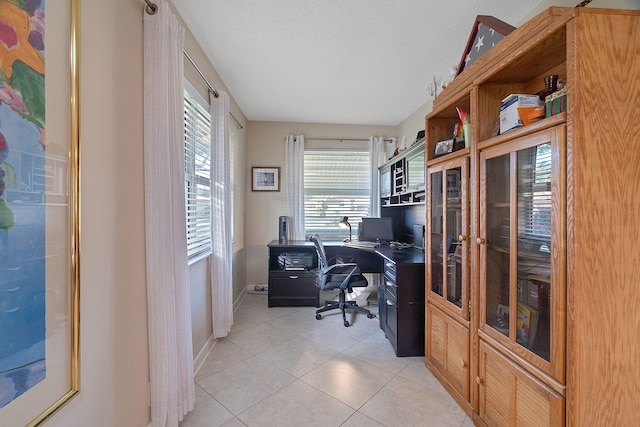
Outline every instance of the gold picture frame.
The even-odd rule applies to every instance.
[[[80,389],[79,338],[80,271],[79,266],[80,219],[79,108],[79,0],[55,1],[43,0],[29,3],[5,2],[0,3],[0,16],[15,34],[15,44],[10,51],[0,45],[0,66],[5,71],[1,89],[5,94],[0,103],[0,210],[0,289],[12,291],[11,297],[2,296],[5,310],[0,315],[0,334],[5,351],[0,354],[0,425],[40,426],[78,394]]]

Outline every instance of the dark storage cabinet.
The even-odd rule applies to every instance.
[[[425,267],[423,254],[419,251],[413,249],[404,253],[397,251],[380,251],[385,259],[383,282],[379,289],[379,308],[380,326],[393,346],[397,356],[423,356],[425,348],[425,291],[424,287]]]
[[[268,245],[269,253],[268,307],[283,306],[319,306],[319,290],[317,286],[318,266],[316,250],[314,246],[308,242],[302,241],[293,241],[286,243],[280,243],[275,239]]]

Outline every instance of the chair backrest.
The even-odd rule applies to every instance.
[[[321,239],[318,234],[313,234],[315,235],[310,236],[310,241],[314,243],[317,252],[320,265],[321,268],[325,268],[328,267],[328,261],[324,247]]]

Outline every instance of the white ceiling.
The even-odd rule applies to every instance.
[[[430,99],[429,86],[435,76],[449,77],[449,67],[458,65],[477,15],[490,15],[515,26],[539,4],[542,0],[171,0],[248,119],[254,121],[283,121],[321,123],[397,125]]]

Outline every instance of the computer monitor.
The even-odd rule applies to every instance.
[[[383,218],[363,217],[360,225],[359,240],[363,241],[382,242],[389,242],[394,240],[392,222],[392,218]]]

